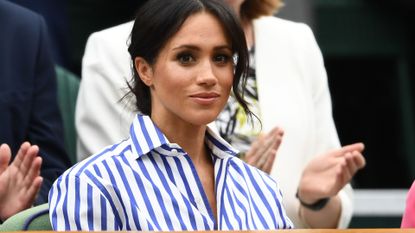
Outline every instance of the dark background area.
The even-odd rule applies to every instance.
[[[53,55],[55,62],[80,77],[81,73],[81,62],[87,40],[90,34],[96,31],[102,30],[134,19],[136,10],[141,5],[144,0],[8,0],[30,9],[42,15],[45,19],[48,26]]]
[[[352,184],[356,191],[368,189],[375,193],[390,189],[407,190],[415,178],[415,77],[414,61],[415,51],[413,42],[415,38],[414,26],[415,10],[415,1],[411,0],[286,0],[286,5],[277,16],[299,22],[304,22],[311,26],[324,56],[332,97],[334,118],[342,145],[360,141],[364,142],[366,146],[364,153],[367,161],[366,167],[355,176]],[[380,215],[354,215],[349,228],[400,228],[402,215],[384,213]]]
[[[414,94],[414,47],[412,43],[414,36],[414,1],[334,0],[316,0],[314,6],[314,31],[324,56],[333,102],[333,111],[336,124],[342,144],[347,144],[359,141],[365,142],[366,148],[364,154],[367,160],[367,166],[357,174],[354,180],[354,188],[386,189],[393,188],[409,188],[415,177],[415,118],[414,111],[415,107]]]

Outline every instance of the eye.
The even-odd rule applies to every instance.
[[[230,58],[230,56],[226,54],[217,54],[219,55],[215,55],[213,59],[214,61],[215,62],[219,64],[225,64],[229,62]]]
[[[189,53],[181,53],[177,55],[177,59],[180,63],[185,65],[195,62],[195,59],[193,55]]]

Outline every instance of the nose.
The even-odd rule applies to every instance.
[[[203,85],[212,86],[218,83],[216,82],[218,81],[214,71],[214,65],[209,61],[207,61],[202,64],[201,63],[201,67],[198,72],[197,77],[197,82],[199,85]]]

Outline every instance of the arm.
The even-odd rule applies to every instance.
[[[78,162],[82,160],[106,146],[117,142],[127,138],[129,126],[134,116],[133,111],[134,103],[131,101],[126,104],[120,101],[128,91],[126,83],[131,78],[130,63],[126,42],[128,37],[128,31],[132,25],[125,24],[117,27],[92,34],[88,40],[83,58],[82,79],[78,95],[76,110],[75,122],[78,136],[77,151]]]

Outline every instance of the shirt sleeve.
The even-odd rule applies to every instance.
[[[65,175],[59,178],[54,184],[49,194],[50,214],[50,219],[53,229],[59,231],[92,231],[121,230],[122,226],[117,209],[111,194],[111,190],[103,184],[91,174],[89,179],[84,173],[81,177],[70,175]]]

